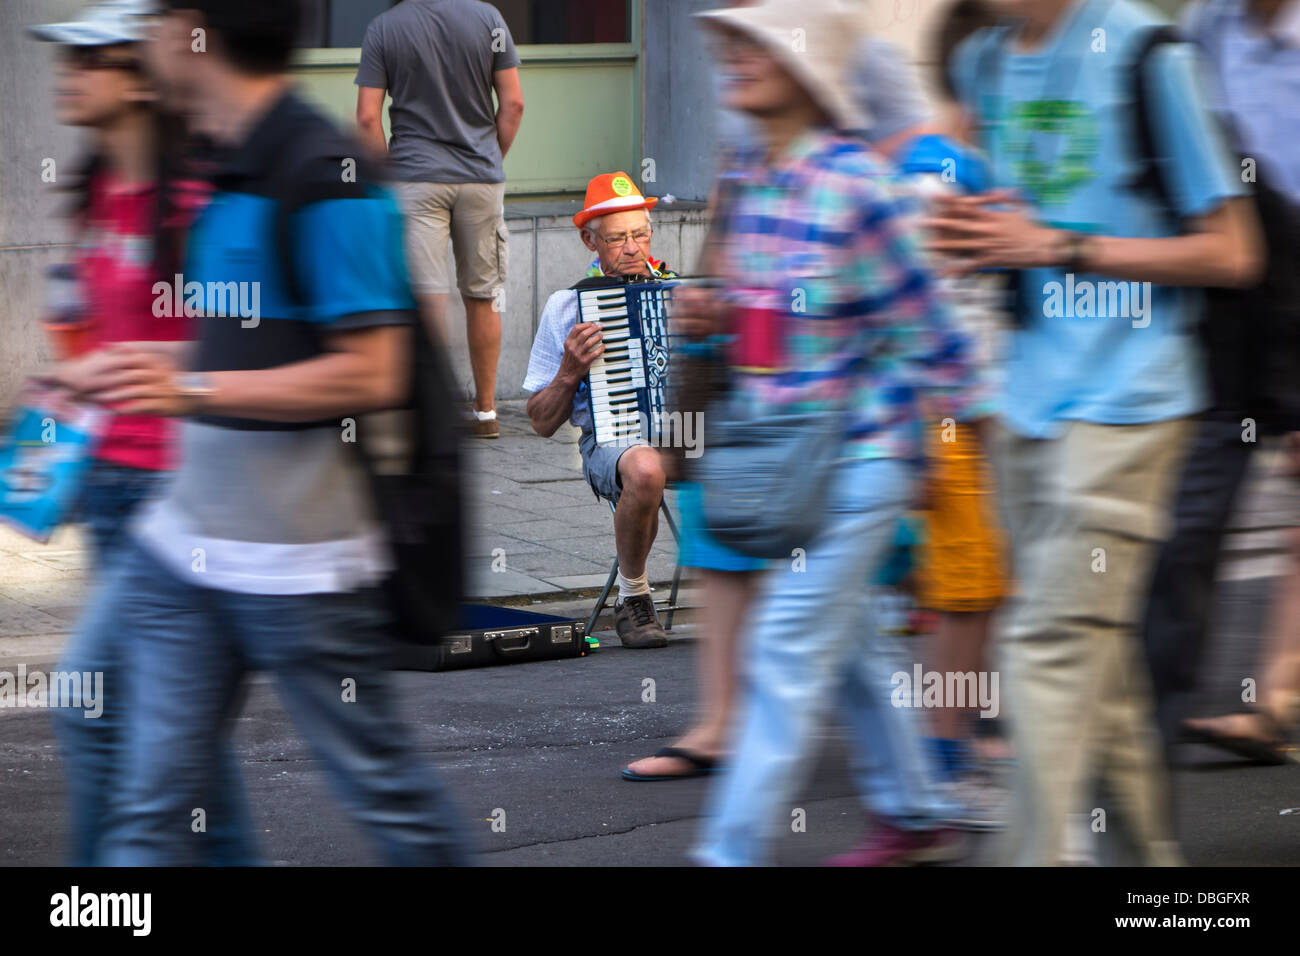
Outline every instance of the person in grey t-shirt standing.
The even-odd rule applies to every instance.
[[[356,82],[358,90],[357,119],[364,141],[386,153],[406,219],[407,255],[414,287],[425,321],[445,336],[444,318],[450,286],[447,247],[450,239],[455,256],[457,283],[466,309],[468,342],[475,389],[472,434],[492,439],[499,435],[494,398],[501,333],[500,305],[505,282],[507,235],[504,219],[504,174],[502,162],[520,126],[524,106],[518,71],[519,59],[507,26],[494,6],[477,0],[406,0],[373,20],[366,31]],[[392,97],[389,113],[392,139],[386,144],[382,127],[382,109],[386,92]]]

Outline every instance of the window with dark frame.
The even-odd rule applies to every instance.
[[[499,0],[492,4],[500,11],[516,44],[581,44],[630,42],[631,0]],[[418,0],[302,0],[303,21],[299,44],[303,48],[353,48],[361,45],[367,26],[374,18],[399,2],[423,2]]]

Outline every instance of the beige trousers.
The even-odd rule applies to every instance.
[[[1023,865],[1056,865],[1066,860],[1067,820],[1077,813],[1075,829],[1098,841],[1113,830],[1108,810],[1117,810],[1146,865],[1172,865],[1181,861],[1169,816],[1168,781],[1153,721],[1146,667],[1137,636],[1157,543],[1167,534],[1167,515],[1176,475],[1192,432],[1189,419],[1137,425],[1070,424],[1060,438],[1041,440],[1000,432],[997,459],[999,487],[1012,544],[1019,596],[1001,644],[1005,688],[1017,760],[1013,802],[1002,862]],[[1090,806],[1098,778],[1115,807]]]

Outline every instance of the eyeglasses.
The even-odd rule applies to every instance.
[[[715,38],[711,44],[717,55],[724,58],[730,56],[741,58],[749,58],[761,54],[764,49],[762,45],[751,38],[742,34],[729,31]]]
[[[652,231],[647,229],[635,232],[618,235],[610,237],[605,237],[596,232],[595,236],[608,246],[612,248],[622,247],[630,240],[638,245],[642,245],[646,243],[651,239]]]
[[[127,58],[108,52],[105,48],[89,46],[65,46],[60,49],[59,54],[60,62],[73,69],[92,71],[105,70],[120,70],[130,72],[137,72],[141,69],[139,60],[133,57]]]

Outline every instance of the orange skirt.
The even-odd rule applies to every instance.
[[[931,447],[930,508],[923,513],[927,523],[917,577],[920,607],[942,612],[976,612],[992,610],[1000,604],[1010,590],[1005,539],[998,515],[991,468],[970,426],[958,425],[952,441],[944,442],[938,429]]]

